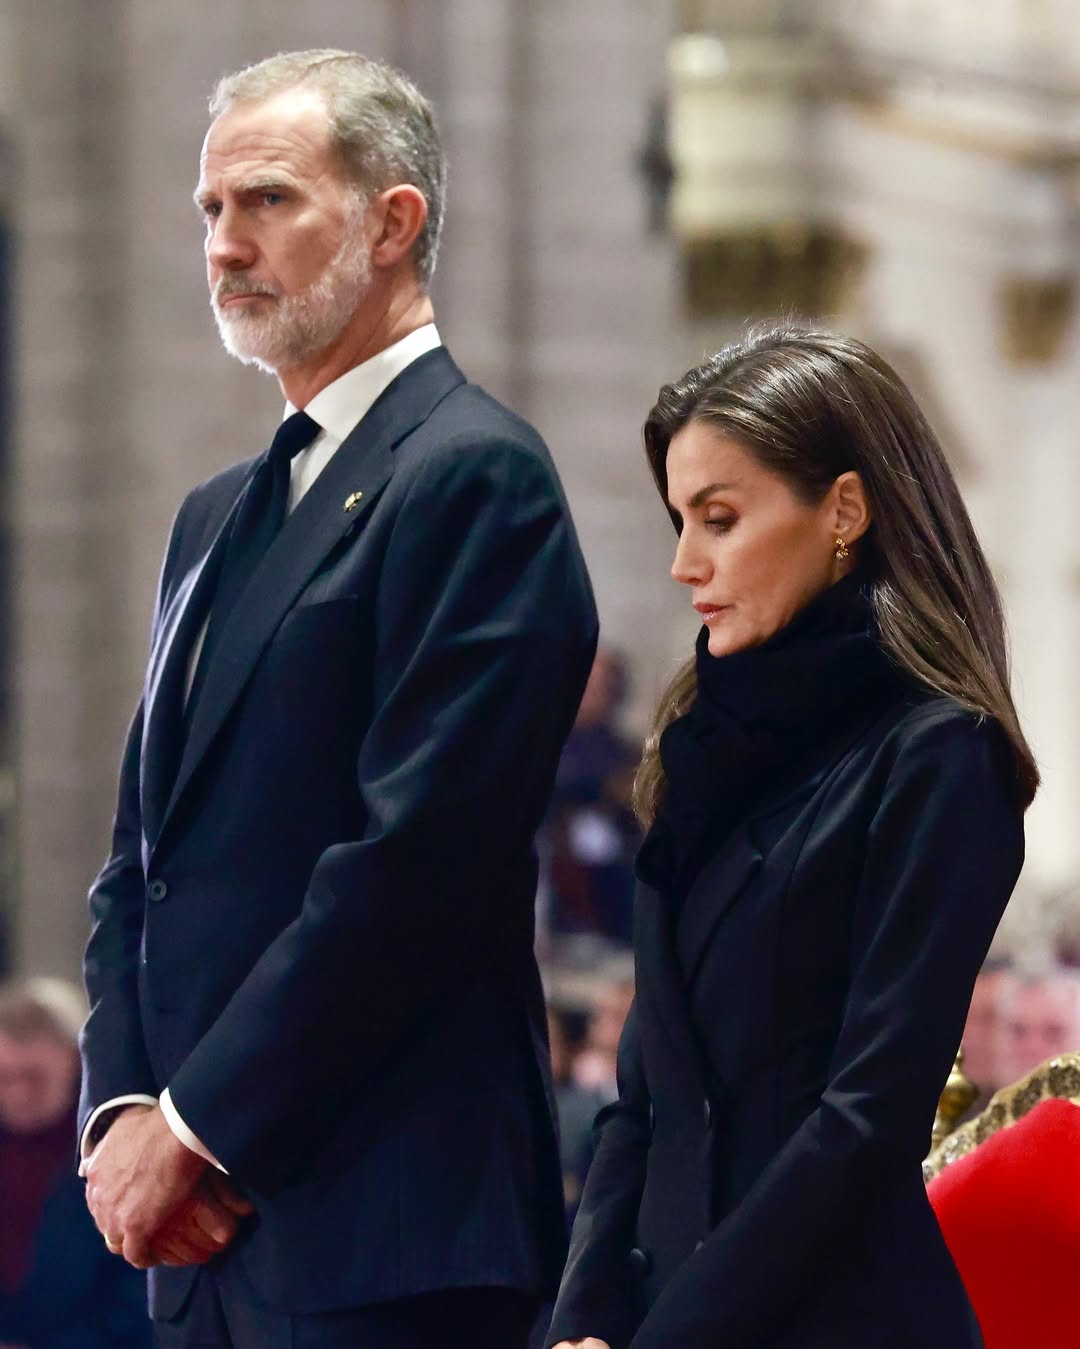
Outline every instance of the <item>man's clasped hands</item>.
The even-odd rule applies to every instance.
[[[160,1264],[177,1266],[203,1264],[230,1244],[242,1218],[252,1212],[252,1206],[223,1174],[176,1138],[159,1106],[133,1105],[124,1108],[80,1168],[87,1181],[87,1202],[96,1225],[109,1249],[140,1269]]]

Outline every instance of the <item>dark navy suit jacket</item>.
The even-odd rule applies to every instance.
[[[549,1342],[593,1335],[621,1349],[918,1349],[981,1344],[974,1316],[925,1195],[921,1172],[937,1103],[961,1036],[973,983],[1022,864],[1023,831],[1012,757],[1001,731],[943,698],[899,703],[738,824],[691,886],[677,921],[661,894],[642,886],[635,911],[638,995],[620,1046],[620,1100],[598,1119],[599,1143],[577,1218]]]
[[[251,464],[236,466],[191,493],[178,514],[165,558],[145,689],[123,762],[112,854],[90,892],[94,927],[85,964],[92,1009],[85,1033],[83,1114],[116,1095],[169,1089],[179,1114],[250,1195],[258,1211],[234,1249],[260,1297],[289,1313],[353,1306],[451,1286],[495,1285],[538,1290],[557,1281],[563,1252],[561,1195],[540,984],[532,952],[535,860],[532,842],[591,662],[598,631],[589,582],[553,464],[536,432],[469,383],[441,348],[415,361],[383,394],[290,515],[229,620],[184,737],[177,689],[204,612],[208,577]],[[151,1278],[155,1314],[172,1314],[191,1283],[188,1271],[156,1270]]]

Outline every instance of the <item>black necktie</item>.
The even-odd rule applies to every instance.
[[[259,462],[239,504],[223,557],[209,612],[209,619],[186,709],[189,724],[208,669],[229,615],[284,522],[288,500],[291,460],[311,444],[322,428],[303,411],[297,411],[280,425],[269,448]]]

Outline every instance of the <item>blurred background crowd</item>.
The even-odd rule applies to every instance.
[[[673,535],[646,473],[638,428],[660,385],[761,316],[798,312],[875,344],[908,380],[946,446],[1001,585],[1012,627],[1018,704],[1045,778],[1028,824],[1028,864],[971,1006],[966,1067],[983,1096],[1053,1054],[1080,1046],[1080,424],[1080,0],[479,0],[260,0],[187,0],[183,11],[155,0],[0,0],[0,973],[10,980],[0,1005],[0,1340],[35,1349],[121,1349],[138,1339],[64,1339],[9,1329],[49,1260],[86,1265],[71,1197],[74,993],[55,981],[76,979],[86,924],[83,895],[105,847],[119,749],[142,674],[149,610],[169,517],[191,484],[259,448],[281,411],[276,388],[220,354],[205,298],[198,224],[190,206],[209,88],[220,72],[286,47],[351,46],[402,65],[437,102],[452,166],[449,217],[434,293],[440,328],[465,371],[540,427],[558,460],[598,595],[603,640],[542,831],[537,943],[549,995],[568,1210],[573,1211],[588,1162],[592,1116],[614,1093],[615,1046],[632,994],[632,864],[638,836],[628,799],[642,739],[661,684],[692,643],[697,620],[668,577]],[[115,1313],[122,1326],[130,1288],[117,1288]]]

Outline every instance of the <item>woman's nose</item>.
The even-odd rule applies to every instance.
[[[707,563],[698,550],[693,546],[685,528],[680,536],[670,574],[676,581],[689,586],[698,586],[704,582],[708,570]]]

